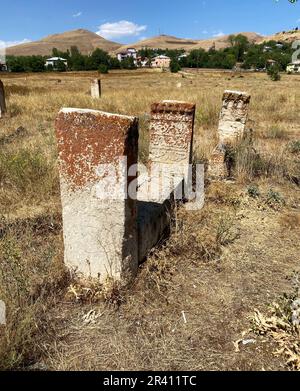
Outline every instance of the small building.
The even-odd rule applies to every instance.
[[[286,72],[289,74],[300,73],[300,60],[298,60],[294,62],[287,65]]]
[[[170,66],[171,61],[170,57],[164,55],[161,55],[154,57],[151,62],[151,67],[156,68],[169,68]]]
[[[126,59],[127,58],[133,58],[135,65],[137,65],[137,50],[134,48],[128,48],[126,51],[120,52],[117,54],[117,57],[120,62]]]
[[[272,59],[268,59],[266,62],[266,69],[268,69],[278,64],[277,61],[276,61]]]
[[[272,47],[270,46],[264,46],[263,51],[264,53],[272,51]]]
[[[185,53],[181,54],[178,58],[178,60],[180,60],[184,58],[187,58],[189,56]]]
[[[59,57],[53,57],[46,60],[45,67],[52,66],[53,70],[59,69],[58,68],[58,63],[62,61],[67,68],[67,60],[63,58]]]

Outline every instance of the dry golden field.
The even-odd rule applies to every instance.
[[[296,295],[300,282],[300,77],[283,75],[280,82],[271,82],[266,74],[236,73],[201,70],[183,78],[182,75],[147,71],[113,72],[102,77],[103,97],[99,101],[90,99],[90,80],[96,73],[38,74],[1,75],[6,88],[8,113],[0,122],[0,298],[7,303],[8,316],[6,328],[0,326],[0,369],[19,368],[61,370],[273,370],[300,369],[300,330],[291,326],[289,305]],[[194,161],[206,163],[216,143],[216,132],[224,89],[248,91],[252,97],[248,127],[250,136],[235,151],[235,181],[206,184],[206,205],[203,210],[190,212],[179,208],[169,240],[156,249],[140,270],[134,285],[127,290],[112,286],[101,292],[101,300],[95,300],[99,295],[95,286],[86,292],[73,284],[63,266],[61,215],[54,120],[61,107],[93,108],[116,113],[135,115],[140,118],[140,160],[146,160],[149,111],[151,103],[164,99],[173,99],[195,102],[197,106],[195,130]],[[183,321],[183,310],[188,323]]]

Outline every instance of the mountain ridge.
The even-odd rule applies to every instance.
[[[125,45],[115,42],[107,40],[95,33],[85,29],[77,29],[47,36],[37,41],[25,43],[7,48],[7,55],[41,55],[46,56],[51,55],[53,47],[64,52],[72,46],[77,46],[80,51],[84,54],[88,54],[97,48],[102,49],[112,54],[116,54],[125,50],[131,47],[138,49],[145,47],[156,49],[183,49],[187,51],[201,48],[208,50],[213,46],[217,49],[224,49],[230,45],[228,39],[230,35],[224,35],[201,40],[193,39],[181,38],[174,36],[164,34],[144,39],[131,44]],[[234,35],[241,34],[246,35],[250,42],[257,43],[262,43],[271,40],[290,42],[296,39],[300,39],[300,31],[291,31],[279,33],[269,36],[263,36],[257,33],[249,32],[234,33]]]
[[[85,29],[77,29],[62,33],[58,33],[46,36],[40,40],[9,47],[6,50],[7,55],[41,55],[46,56],[51,55],[53,47],[63,51],[69,50],[71,46],[77,46],[80,51],[84,54],[88,54],[97,48],[110,52],[117,50],[122,44],[107,40],[97,34]]]

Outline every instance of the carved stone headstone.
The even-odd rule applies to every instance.
[[[159,241],[170,226],[170,222],[174,212],[174,204],[173,199],[179,195],[184,198],[183,184],[188,177],[191,168],[194,118],[195,114],[195,104],[175,101],[161,101],[163,102],[152,104],[151,111],[148,176],[146,180],[139,182],[138,196],[139,204],[138,224],[139,232],[139,256],[140,262]]]
[[[195,104],[185,102],[165,100],[161,102],[153,104],[151,108],[150,137],[149,146],[149,159],[151,175],[154,180],[156,170],[159,171],[166,177],[171,175],[181,177],[186,180],[188,178],[190,167],[189,165],[192,161],[192,151],[193,135],[195,112]]]
[[[223,102],[220,116],[218,132],[219,134],[219,141],[221,145],[228,144],[232,144],[239,140],[243,138],[246,124],[248,117],[248,110],[251,96],[245,92],[231,91],[228,90],[224,92],[223,98]]]
[[[225,178],[229,175],[226,163],[226,152],[231,147],[237,144],[244,136],[245,128],[248,117],[248,112],[251,96],[244,92],[226,90],[223,96],[223,100],[218,129],[218,136],[219,140],[218,145],[215,150],[214,150],[210,159],[208,172],[210,177],[213,179],[220,179]]]

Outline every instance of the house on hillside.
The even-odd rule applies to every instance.
[[[263,51],[264,53],[272,51],[272,47],[270,46],[266,46],[268,45],[264,46]]]
[[[128,58],[133,58],[135,65],[137,65],[137,50],[134,48],[128,48],[128,49],[122,52],[119,52],[117,55],[117,57],[120,62]]]
[[[269,52],[270,52],[274,49],[272,48],[274,47],[265,45],[263,49],[263,51],[264,53]],[[282,49],[284,46],[284,44],[280,42],[276,42],[275,44],[275,48],[280,49]]]
[[[287,65],[286,72],[289,74],[300,73],[300,60],[298,60],[294,62]]]
[[[51,68],[52,66],[53,70],[57,70],[58,68],[59,62],[61,62],[67,67],[68,64],[66,59],[59,57],[54,57],[47,59],[45,65],[46,68],[50,66]]]
[[[277,42],[275,46],[277,47],[275,48],[282,49],[284,47],[283,43],[279,42]]]
[[[170,66],[171,61],[170,57],[164,55],[161,55],[154,57],[151,62],[151,67],[156,68],[169,68]]]

